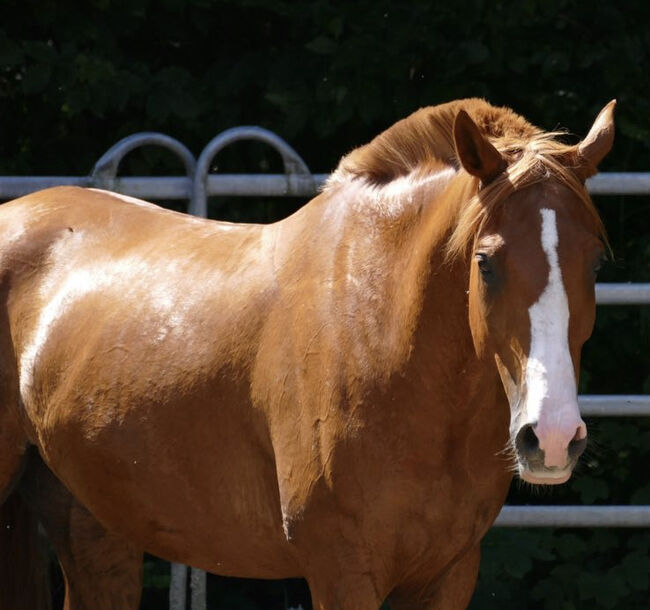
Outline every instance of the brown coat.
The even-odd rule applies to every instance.
[[[509,111],[471,100],[418,112],[344,160],[323,193],[291,217],[269,226],[231,224],[197,219],[101,191],[61,187],[31,195],[0,207],[0,278],[4,305],[0,322],[0,441],[0,494],[17,476],[27,448],[31,445],[83,510],[83,518],[108,530],[131,547],[221,574],[262,578],[307,577],[316,609],[375,610],[392,591],[394,608],[466,606],[476,577],[479,543],[501,508],[511,477],[510,458],[500,453],[508,445],[511,413],[493,351],[477,347],[477,331],[467,310],[472,251],[448,256],[445,248],[481,184],[486,187],[519,158],[508,147],[490,162],[491,150],[532,139],[540,132]],[[566,205],[582,206],[570,189],[553,187],[560,217]],[[462,106],[475,119],[452,135],[454,120]],[[596,235],[590,214],[568,215]],[[68,580],[83,577],[71,558]],[[544,286],[531,283],[531,303]],[[538,218],[538,204],[529,203],[531,219]],[[496,145],[477,133],[476,122]],[[47,501],[33,500],[47,513]]]

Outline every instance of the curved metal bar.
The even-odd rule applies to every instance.
[[[157,145],[168,149],[181,159],[185,167],[187,177],[192,181],[196,166],[196,161],[194,156],[186,146],[176,139],[164,134],[156,132],[140,132],[126,137],[114,144],[96,163],[90,175],[90,180],[93,186],[110,190],[114,190],[115,180],[120,162],[130,152],[139,147],[149,145]]]
[[[189,212],[194,215],[207,217],[207,182],[210,164],[217,153],[227,146],[235,142],[245,140],[254,140],[264,142],[274,148],[282,156],[286,180],[286,189],[284,195],[301,195],[314,192],[316,187],[314,179],[305,163],[295,150],[281,138],[269,130],[254,126],[243,126],[229,129],[216,136],[208,143],[199,156],[195,173]]]

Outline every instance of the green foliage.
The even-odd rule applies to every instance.
[[[650,570],[648,536],[629,536],[623,544],[618,532],[603,530],[580,531],[520,530],[490,531],[483,544],[483,561],[481,575],[471,608],[494,609],[510,608],[544,610],[595,608],[629,608],[640,610],[647,607],[647,594]]]
[[[602,103],[616,96],[620,103],[618,123],[622,136],[609,165],[618,169],[647,169],[642,157],[648,154],[650,101],[646,89],[649,9],[642,2],[595,6],[584,0],[512,3],[477,0],[461,3],[361,1],[346,3],[314,2],[171,0],[164,2],[112,0],[82,4],[64,0],[47,7],[37,0],[6,0],[0,34],[1,173],[83,173],[119,137],[140,129],[159,129],[184,141],[198,152],[209,137],[232,125],[258,123],[274,129],[303,153],[311,167],[324,171],[333,167],[341,153],[375,135],[382,128],[420,106],[464,96],[483,95],[497,103],[507,103],[544,127],[555,127],[559,121],[582,134]]]
[[[143,577],[148,587],[156,589],[168,589],[170,584],[171,575],[169,569],[165,566],[151,557],[147,557],[144,562],[143,573]]]
[[[4,0],[0,36],[0,174],[86,174],[100,155],[121,137],[142,130],[164,131],[199,152],[210,137],[233,125],[260,124],[287,138],[314,171],[330,171],[341,155],[420,106],[467,96],[480,96],[510,106],[544,128],[567,127],[583,135],[599,109],[611,98],[619,99],[616,145],[602,168],[620,171],[650,171],[650,97],[649,92],[650,4],[642,2],[595,3],[584,0],[540,0],[395,3],[384,0],[290,2],[286,0],[93,0],[83,4],[66,0],[48,4],[37,0]],[[473,610],[502,609],[647,608],[650,543],[647,530],[493,530],[486,539],[479,585],[471,606]],[[590,451],[572,482],[541,497],[515,484],[509,498],[510,503],[649,503],[650,421],[602,419],[590,422]],[[650,393],[650,307],[601,307],[594,336],[583,352],[582,393]],[[650,281],[650,205],[647,198],[607,198],[599,200],[616,258],[601,274],[604,281]],[[283,607],[284,589],[260,583],[240,584],[210,579],[211,598],[233,609]],[[212,201],[212,214],[231,220],[268,222],[292,212],[301,202],[223,201]],[[218,156],[218,171],[278,171],[279,159],[262,146],[236,146]],[[146,151],[128,156],[122,173],[178,172],[180,168],[163,153]],[[160,566],[149,559],[144,569],[147,588],[142,607],[161,607],[166,579]]]

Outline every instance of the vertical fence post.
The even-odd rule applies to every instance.
[[[185,565],[176,563],[171,563],[171,578],[169,592],[169,610],[186,610],[186,605],[187,571],[189,569]]]
[[[206,610],[207,604],[207,590],[206,592],[207,579],[206,572],[195,568],[190,568],[191,607],[192,610]]]

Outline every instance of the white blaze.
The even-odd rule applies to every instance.
[[[584,431],[584,424],[580,418],[574,370],[568,343],[569,306],[558,259],[558,236],[555,210],[543,208],[541,212],[542,219],[541,236],[542,247],[547,257],[549,268],[548,282],[538,301],[529,308],[531,339],[530,350],[525,372],[526,403],[526,422],[536,424],[535,430],[541,449],[545,451],[545,465],[563,467],[568,461],[566,449],[580,427]]]

